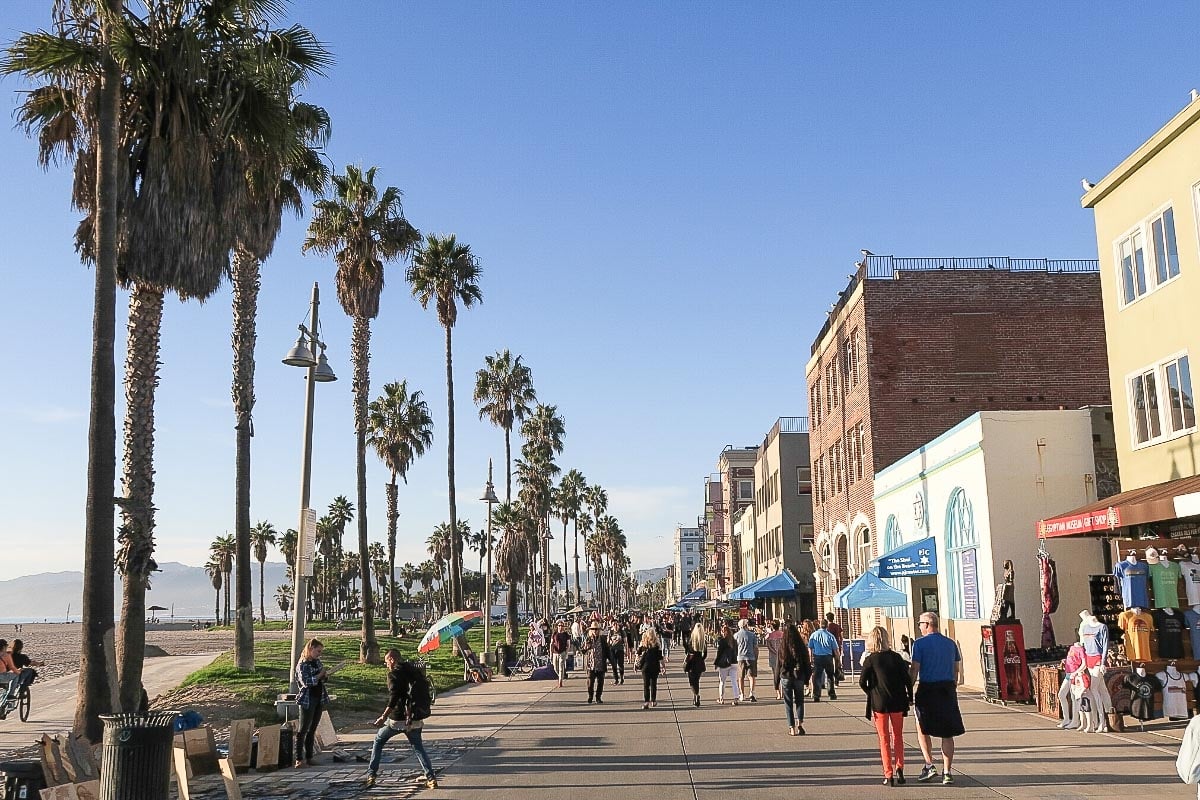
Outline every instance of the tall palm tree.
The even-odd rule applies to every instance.
[[[473,398],[479,409],[480,420],[486,418],[505,432],[506,486],[505,501],[511,501],[512,466],[511,447],[511,432],[515,423],[522,421],[527,417],[536,398],[531,371],[523,362],[520,355],[513,357],[509,349],[485,357],[485,367],[477,371]]]
[[[281,554],[284,556],[287,567],[287,573],[289,582],[294,581],[295,558],[298,541],[298,532],[294,529],[289,529],[279,538],[278,545]]]
[[[577,469],[572,469],[563,476],[558,487],[556,498],[556,507],[559,513],[559,519],[564,523],[564,575],[569,574],[566,555],[566,528],[569,521],[574,521],[575,602],[580,604],[582,598],[579,571],[579,560],[578,537],[579,530],[578,519],[584,505],[584,494],[587,489],[587,483],[583,474]]]
[[[262,623],[266,623],[265,610],[265,564],[269,546],[275,545],[279,535],[272,524],[266,521],[260,521],[251,531],[251,541],[255,560],[260,563],[260,618]]]
[[[549,572],[549,545],[543,548],[541,542],[543,535],[549,533],[549,518],[552,508],[553,477],[561,471],[554,461],[554,456],[562,452],[566,426],[556,407],[539,403],[521,425],[521,434],[526,440],[522,447],[522,458],[517,463],[518,481],[521,485],[520,496],[530,515],[537,523],[531,542],[535,554],[544,552],[542,569],[543,581]],[[543,596],[543,592],[535,592],[535,596]]]
[[[389,579],[388,570],[389,564],[383,544],[373,541],[369,546],[368,551],[372,574],[376,584],[384,595],[389,596],[394,594],[394,581]]]
[[[316,540],[316,548],[321,557],[320,566],[320,577],[319,604],[323,610],[324,619],[331,619],[333,614],[333,597],[335,589],[332,579],[336,571],[333,567],[334,562],[340,564],[340,555],[338,551],[338,526],[331,515],[325,515],[318,519],[315,532]]]
[[[608,505],[608,492],[599,485],[590,485],[584,493],[584,502],[592,516],[592,522],[591,529],[596,533],[600,533],[599,519],[606,512]],[[587,560],[587,585],[588,591],[592,591],[591,576],[591,561]],[[586,537],[585,538],[585,551],[587,550]]]
[[[445,336],[447,397],[447,473],[450,522],[457,520],[455,484],[453,363],[452,358],[452,331],[457,321],[459,302],[465,309],[483,300],[478,282],[481,271],[478,259],[473,255],[468,245],[458,243],[454,235],[441,237],[430,234],[415,256],[407,274],[413,295],[425,309],[434,303],[439,323],[444,327]],[[461,542],[454,530],[455,543],[451,549],[450,580],[451,606],[462,608],[462,585]]]
[[[354,519],[355,505],[350,502],[346,496],[340,494],[328,505],[328,516],[334,527],[333,552],[331,556],[332,562],[336,565],[331,574],[333,578],[333,589],[336,596],[335,603],[341,604],[344,600],[344,594],[343,583],[341,579],[344,553],[344,538],[347,525]]]
[[[224,575],[224,624],[229,626],[231,619],[231,578],[237,550],[236,539],[231,535],[220,536],[213,542],[210,548],[212,553],[219,561]]]
[[[518,641],[517,585],[527,577],[529,566],[529,556],[527,544],[524,540],[525,513],[519,504],[506,501],[495,506],[493,510],[493,524],[500,532],[500,539],[497,548],[497,575],[508,584],[505,633],[507,643],[511,645]]]
[[[406,562],[400,570],[400,579],[405,588],[405,594],[406,602],[411,602],[411,590],[413,585],[419,578],[417,568],[410,562]]]
[[[214,621],[214,625],[219,625],[221,621],[220,604],[224,573],[222,560],[213,552],[205,565],[205,572],[209,577],[216,594],[215,600]]]
[[[383,388],[383,394],[368,406],[368,443],[390,472],[390,482],[386,485],[388,529],[387,536],[388,581],[394,587],[396,578],[395,561],[398,521],[398,476],[407,481],[407,472],[412,463],[431,446],[433,437],[433,423],[428,406],[418,389],[409,394],[406,381],[387,383]],[[393,637],[399,634],[395,592],[391,591],[388,596],[389,631]]]
[[[239,670],[251,670],[255,664],[249,555],[253,545],[250,521],[252,412],[254,406],[256,322],[262,263],[271,255],[286,209],[300,215],[305,207],[301,193],[318,194],[328,177],[328,169],[316,149],[327,144],[331,124],[327,112],[320,107],[294,101],[296,90],[308,77],[303,70],[280,70],[278,92],[287,99],[286,123],[281,129],[282,146],[258,146],[262,139],[250,140],[250,146],[237,148],[249,198],[245,213],[239,214],[231,269],[233,373],[231,390],[236,423],[235,490],[235,537],[238,543],[238,572],[235,588],[237,611],[236,617],[235,664]],[[260,578],[260,614],[266,619]],[[321,63],[312,71],[321,73]]]
[[[287,619],[287,614],[291,605],[293,587],[288,585],[281,585],[276,587],[274,598],[277,605],[283,613],[285,617],[285,622]]]
[[[449,583],[446,577],[452,544],[452,533],[448,524],[442,523],[435,527],[432,533],[427,540],[427,550],[436,569],[445,604],[449,606],[453,600],[449,594]],[[447,611],[453,610],[447,607]]]
[[[337,265],[336,280],[339,303],[353,321],[351,352],[354,376],[352,385],[355,415],[358,507],[358,548],[363,580],[363,620],[360,662],[375,664],[380,662],[379,647],[374,628],[374,605],[369,578],[366,479],[366,440],[368,428],[370,321],[378,315],[381,294],[384,287],[384,263],[409,256],[419,239],[419,233],[403,216],[400,190],[390,186],[380,193],[374,183],[377,167],[363,171],[351,165],[344,175],[333,175],[333,195],[316,202],[304,249],[332,255]]]
[[[438,571],[432,561],[427,560],[421,563],[417,568],[417,580],[421,583],[424,600],[427,611],[432,612],[434,608],[430,592],[434,581],[437,579]]]

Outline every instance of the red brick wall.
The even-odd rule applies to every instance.
[[[838,408],[811,427],[810,448],[814,462],[859,421],[865,419],[864,479],[824,502],[813,491],[814,525],[818,532],[831,530],[839,519],[847,526],[860,510],[869,519],[876,556],[882,535],[875,525],[872,475],[978,411],[1069,408],[1110,403],[1099,274],[1069,273],[940,270],[899,272],[899,280],[867,280],[859,301],[841,310],[832,336],[807,376],[809,393],[818,375],[825,383],[825,367],[856,328],[862,335],[858,385],[844,394]]]

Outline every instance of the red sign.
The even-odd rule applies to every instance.
[[[1039,536],[1044,537],[1063,536],[1105,530],[1111,530],[1121,525],[1119,510],[1113,506],[1108,508],[1045,520],[1039,521]]]

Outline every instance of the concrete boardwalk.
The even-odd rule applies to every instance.
[[[922,762],[909,719],[906,741],[907,787],[883,788],[875,730],[863,716],[865,699],[855,685],[845,683],[839,701],[806,704],[806,736],[788,737],[782,707],[768,681],[756,704],[716,705],[714,672],[704,675],[701,708],[695,708],[677,658],[660,681],[658,708],[641,710],[641,676],[631,673],[625,686],[606,686],[603,706],[586,704],[586,679],[578,673],[560,690],[551,681],[506,681],[469,686],[440,698],[425,733],[426,741],[456,754],[456,760],[438,762],[440,789],[420,792],[426,798],[560,799],[586,785],[623,800],[700,800],[747,797],[761,789],[792,798],[1041,798],[1195,798],[1197,790],[1179,782],[1173,767],[1181,724],[1160,733],[1086,734],[1058,730],[1052,722],[1025,709],[995,707],[965,694],[961,702],[968,733],[958,740],[954,786],[915,783]],[[402,763],[385,763],[383,772],[411,772],[414,759],[401,736],[387,750]],[[393,796],[399,786],[364,792],[362,797]],[[366,731],[345,738],[367,744]]]

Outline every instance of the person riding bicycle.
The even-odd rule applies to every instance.
[[[12,655],[9,651],[7,640],[0,639],[0,683],[4,688],[3,695],[0,695],[0,706],[7,702],[12,691],[12,686],[17,683],[20,676],[20,671],[16,666]]]

